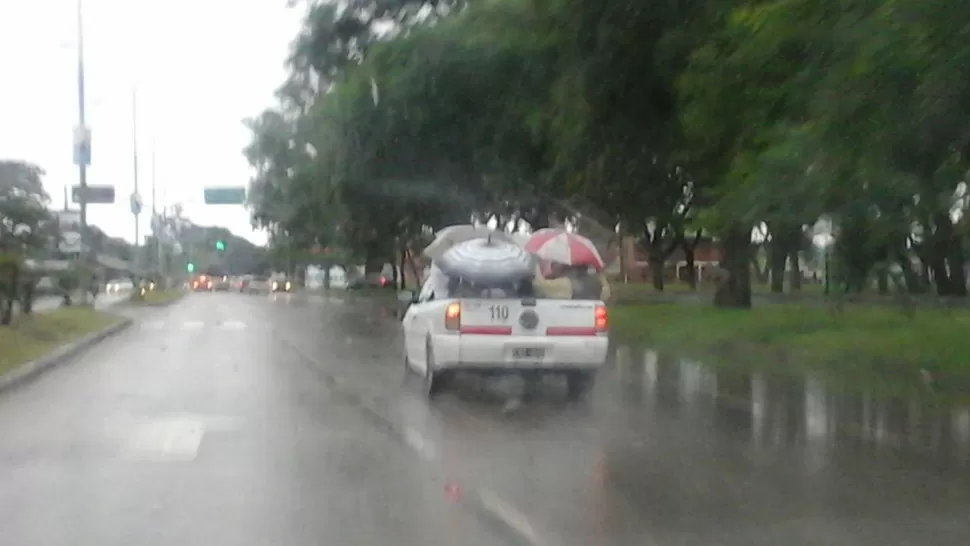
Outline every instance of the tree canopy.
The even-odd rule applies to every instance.
[[[934,0],[778,0],[744,1],[679,0],[655,5],[631,0],[351,1],[313,4],[291,49],[290,76],[279,88],[279,105],[246,121],[254,136],[245,153],[255,170],[249,200],[254,225],[268,229],[278,245],[304,254],[311,248],[338,249],[374,268],[417,246],[437,228],[474,217],[537,227],[590,210],[604,226],[635,237],[655,267],[679,247],[689,256],[701,232],[717,240],[728,277],[715,302],[725,306],[749,307],[753,228],[765,230],[770,266],[779,291],[787,264],[795,262],[820,217],[834,225],[838,281],[845,290],[862,290],[875,271],[900,270],[909,291],[935,290],[942,295],[965,296],[967,154],[970,149],[970,82],[963,77],[970,65],[970,47],[964,26],[970,5]]]

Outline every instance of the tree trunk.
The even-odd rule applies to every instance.
[[[966,273],[964,269],[965,259],[962,236],[954,232],[948,242],[949,250],[947,258],[950,280],[951,295],[959,297],[967,297],[967,284]]]
[[[696,249],[702,237],[702,230],[697,230],[692,241],[688,241],[686,237],[681,237],[681,247],[684,253],[686,267],[688,272],[687,281],[692,291],[696,291],[697,287],[696,250]]]
[[[750,228],[736,225],[725,231],[722,241],[723,258],[720,263],[726,275],[715,293],[714,304],[719,307],[730,308],[742,308],[747,309],[751,307],[750,264],[751,243]]]
[[[659,291],[663,291],[665,286],[664,277],[664,260],[658,260],[651,254],[648,260],[652,283],[655,290]]]
[[[696,291],[697,287],[697,273],[695,257],[693,250],[689,252],[685,250],[685,267],[687,270],[687,281],[691,291]]]
[[[907,292],[914,294],[923,293],[925,289],[925,285],[922,281],[921,276],[914,269],[910,260],[904,256],[898,260],[898,263],[901,268]]]
[[[395,277],[400,276],[400,282],[399,285],[401,291],[407,288],[406,284],[407,276],[406,278],[405,270],[407,259],[407,252],[406,247],[400,251],[398,265],[395,272]]]
[[[13,316],[13,300],[5,297],[0,297],[0,325],[7,325],[11,324]]]
[[[889,294],[889,282],[888,267],[880,267],[877,273],[877,290],[880,295],[885,295]]]
[[[945,296],[954,295],[954,290],[946,263],[946,259],[950,249],[950,239],[952,235],[952,224],[947,214],[935,214],[933,218],[935,225],[931,243],[926,247],[927,261],[938,295]]]
[[[801,291],[802,287],[802,276],[800,266],[800,255],[798,250],[793,250],[788,257],[791,265],[790,278],[790,290],[793,292]]]
[[[423,281],[422,274],[418,270],[416,261],[412,253],[409,251],[407,254],[407,263],[412,273],[412,275],[419,289],[423,285]]]
[[[785,271],[787,263],[787,251],[784,247],[783,242],[779,242],[770,244],[768,252],[769,263],[770,289],[771,293],[784,293],[784,285]]]
[[[758,256],[760,248],[754,246],[749,253],[749,258],[751,269],[753,269],[755,276],[755,280],[760,284],[768,284],[769,280],[769,265],[767,262],[763,268],[758,261]]]

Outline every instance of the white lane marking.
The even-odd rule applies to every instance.
[[[436,456],[436,450],[434,444],[428,440],[415,429],[407,426],[404,431],[404,439],[407,445],[411,448],[424,460],[430,462],[435,460]]]
[[[204,327],[204,321],[185,321],[182,326],[184,329],[191,330],[196,330],[200,329]]]
[[[163,321],[151,321],[145,322],[140,324],[140,328],[147,330],[160,330],[164,328],[165,324]]]
[[[484,508],[527,541],[530,545],[539,546],[543,544],[538,538],[538,534],[526,516],[489,489],[482,488],[478,492],[479,500]]]
[[[152,421],[141,425],[125,445],[123,451],[126,458],[140,461],[161,462],[188,462],[194,460],[196,456],[205,432],[204,424],[198,420],[183,418],[171,418]]]
[[[247,326],[245,322],[239,321],[227,321],[220,324],[221,329],[230,330],[236,331],[245,329]]]
[[[202,423],[206,431],[233,431],[242,428],[245,424],[245,419],[240,416],[213,414],[196,414],[175,412],[165,416],[165,420],[192,421]]]

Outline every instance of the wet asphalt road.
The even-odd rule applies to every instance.
[[[522,406],[509,412],[505,400],[517,385],[464,379],[440,399],[428,404],[414,379],[405,377],[396,325],[367,306],[335,298],[294,294],[251,296],[217,293],[192,295],[169,309],[140,311],[135,327],[33,383],[0,398],[0,528],[10,544],[293,544],[767,545],[961,545],[970,544],[970,411],[938,408],[928,403],[885,402],[828,392],[816,382],[725,375],[690,363],[666,362],[646,351],[621,348],[587,403],[564,403],[561,385],[546,385]]]

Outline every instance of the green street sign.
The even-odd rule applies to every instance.
[[[186,264],[186,270],[188,273],[192,273],[195,271],[195,267],[194,263],[190,263],[192,262]]]
[[[87,204],[111,204],[115,202],[115,189],[113,186],[93,185],[86,185],[86,198],[85,200]],[[74,185],[71,192],[73,203],[81,203],[81,189],[79,185]]]
[[[246,189],[243,187],[210,187],[204,189],[204,200],[206,204],[213,205],[237,205],[244,204],[246,200]]]

